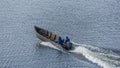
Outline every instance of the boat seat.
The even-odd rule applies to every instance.
[[[55,40],[56,35],[54,34],[52,34],[50,39],[53,41]]]
[[[49,33],[47,29],[45,32],[46,39],[47,38],[49,38]]]
[[[52,34],[52,32],[49,32],[48,34],[48,38],[51,38]]]
[[[56,43],[58,40],[59,36],[56,35],[55,39],[54,40]]]

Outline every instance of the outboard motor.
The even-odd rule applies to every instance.
[[[65,49],[68,50],[72,50],[73,48],[72,43],[70,42],[65,44]]]

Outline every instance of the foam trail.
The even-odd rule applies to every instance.
[[[89,45],[81,44],[76,43],[72,42],[73,44],[77,46],[76,48],[75,46],[75,49],[70,51],[70,52],[78,54],[81,54],[89,60],[93,62],[93,63],[97,63],[99,65],[104,68],[120,68],[120,56],[115,54],[114,52],[107,50],[97,47]],[[46,46],[56,49],[62,51],[62,50],[58,48],[49,42],[42,42],[39,44]]]
[[[94,63],[96,63],[102,67],[105,68],[120,68],[120,56],[118,56],[114,55],[112,51],[107,52],[109,51],[107,50],[106,50],[96,47],[83,44],[74,43],[74,45],[78,45],[79,46],[74,49],[75,50],[70,51],[78,54],[81,54],[86,57],[86,58]],[[105,51],[102,51],[103,50]],[[109,54],[106,54],[107,53]]]

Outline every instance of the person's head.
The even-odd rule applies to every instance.
[[[61,39],[61,37],[58,38]]]
[[[66,38],[67,39],[69,39],[67,35]]]

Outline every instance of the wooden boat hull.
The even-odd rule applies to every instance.
[[[42,36],[37,33],[36,34],[36,35],[39,39],[43,41],[52,43],[52,44],[60,49],[65,50],[63,51],[67,51],[65,49],[61,47],[62,46],[52,41],[49,40],[51,39],[46,39],[46,38]]]
[[[34,27],[36,31],[36,35],[39,39],[43,41],[52,43],[53,45],[57,47],[66,51],[66,50],[70,50],[72,48],[69,48],[63,45],[59,45],[57,42],[57,40],[59,36],[56,35],[57,34],[53,34],[53,33],[39,27],[36,26]],[[50,35],[48,38],[48,34],[50,34],[55,35],[54,36],[55,37],[51,39],[50,36],[53,37]],[[52,39],[53,39],[53,40],[52,41]]]

